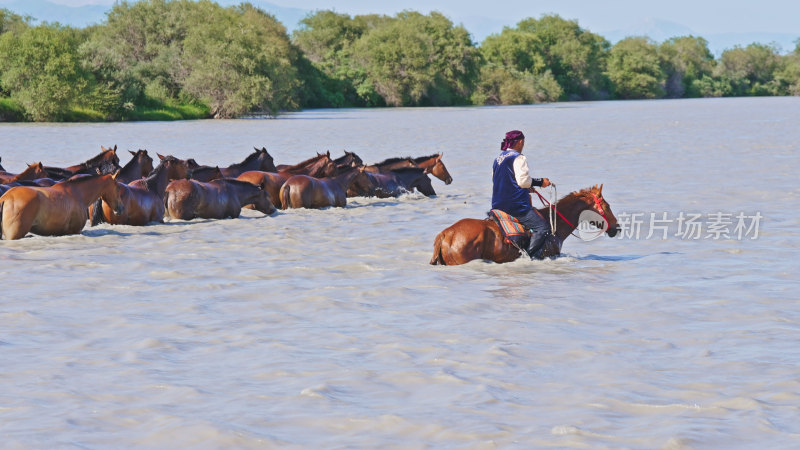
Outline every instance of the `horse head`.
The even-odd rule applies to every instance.
[[[260,150],[256,148],[255,149],[258,154],[258,159],[260,163],[258,170],[262,171],[271,172],[278,172],[274,164],[274,158],[268,153],[266,148],[262,147]]]
[[[604,198],[602,194],[602,184],[568,194],[556,203],[557,224],[559,219],[565,223],[557,227],[557,233],[562,241],[578,226],[581,215],[586,211],[590,211],[602,217],[607,225],[606,234],[610,237],[614,237],[621,229],[618,223],[617,219],[613,213],[609,204]],[[539,210],[546,218],[553,211],[548,206]]]
[[[420,166],[426,168],[426,172],[430,173],[437,178],[441,180],[448,185],[452,183],[452,177],[446,167],[442,161],[442,154],[440,153],[428,159],[430,160],[424,167],[421,163]]]

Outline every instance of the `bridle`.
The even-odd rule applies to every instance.
[[[570,226],[574,229],[570,234],[577,237],[574,230],[578,227],[574,225],[558,211],[556,205],[557,201],[554,199],[552,203],[543,197],[537,190],[533,189],[533,192],[536,193],[544,206],[549,207]],[[595,205],[595,212],[599,213],[603,218],[606,224],[610,224],[606,216],[602,206],[603,199],[602,195],[598,196],[593,192],[591,192]],[[552,233],[556,235],[556,218],[551,214],[550,222]],[[556,195],[555,184],[552,184],[554,198]]]

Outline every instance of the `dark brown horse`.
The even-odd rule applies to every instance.
[[[255,209],[269,215],[276,211],[265,190],[248,182],[227,178],[223,178],[206,183],[193,180],[177,180],[170,183],[166,189],[166,204],[168,217],[185,220],[190,220],[194,218],[209,218],[220,219],[228,217],[234,218],[239,217],[243,206],[253,204]]]
[[[254,170],[270,172],[277,172],[273,158],[263,146],[262,149],[254,148],[255,152],[247,156],[241,163],[237,163],[220,169],[224,177],[235,178],[245,172]]]
[[[117,177],[118,182],[129,183],[135,180],[143,178],[147,176],[153,171],[153,159],[148,155],[147,150],[140,149],[137,152],[129,151],[133,157],[120,171]]]
[[[171,155],[165,156],[157,153],[157,155],[162,164],[167,164],[168,170],[168,179],[171,180],[186,179],[190,170],[197,167],[197,165],[192,166],[189,162],[189,160],[182,160]]]
[[[154,169],[147,178],[135,180],[128,184],[118,183],[120,203],[124,206],[118,214],[108,203],[102,199],[97,200],[90,209],[91,224],[95,226],[102,222],[106,222],[115,225],[125,225],[142,226],[155,222],[163,222],[165,210],[165,191],[169,182],[168,177],[172,161],[167,160]]]
[[[448,185],[453,182],[451,175],[442,161],[442,153],[423,157],[413,158],[413,160],[416,166],[425,169],[425,173],[428,173],[441,180]]]
[[[115,173],[120,169],[118,156],[116,155],[117,145],[112,148],[106,148],[101,145],[101,153],[82,163],[64,168],[46,166],[45,169],[48,173],[48,177],[58,180],[65,179],[78,174],[87,174],[91,175],[100,174],[111,174]]]
[[[200,166],[196,168],[190,169],[187,175],[187,178],[202,182],[208,182],[216,179],[225,178],[220,168],[216,166],[215,167],[207,166]]]
[[[433,256],[429,264],[455,265],[463,264],[476,259],[481,259],[502,263],[516,260],[521,254],[521,249],[506,241],[497,223],[490,219],[474,219],[468,218],[460,220],[438,234],[435,239]],[[546,243],[542,257],[554,257],[559,255],[564,240],[575,230],[581,213],[587,210],[593,211],[606,218],[608,225],[606,233],[611,237],[616,235],[620,228],[610,206],[603,198],[601,185],[568,194],[556,203],[557,211],[565,217],[556,214],[556,235]],[[538,210],[548,220],[553,211],[548,207]]]
[[[362,159],[356,154],[352,152],[345,151],[343,156],[338,158],[333,161],[336,166],[341,169],[348,167],[357,167],[363,165]]]
[[[119,200],[117,184],[113,175],[79,175],[50,187],[14,187],[0,197],[0,236],[6,239],[20,239],[30,232],[41,235],[56,235],[77,234],[83,229],[88,219],[88,208],[99,196],[112,205],[120,213],[122,206]]]
[[[363,189],[361,185],[354,185],[349,188],[347,192],[348,197],[363,196],[373,196],[381,198],[397,197],[406,193],[413,192],[415,189],[426,196],[436,195],[429,178],[422,168],[408,167],[380,173],[366,172],[369,182],[367,189]]]
[[[347,200],[346,192],[354,183],[369,183],[363,167],[349,169],[336,177],[316,178],[305,175],[295,175],[289,178],[280,189],[279,198],[283,209],[292,208],[309,208],[342,207],[346,206]]]

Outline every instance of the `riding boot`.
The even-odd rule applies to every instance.
[[[530,241],[528,247],[526,251],[532,260],[537,259],[543,259],[542,252],[543,249],[548,237],[551,233],[548,231],[543,232],[534,232],[531,236]]]

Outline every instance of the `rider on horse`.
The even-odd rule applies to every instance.
[[[493,166],[493,184],[492,209],[499,209],[517,218],[520,223],[532,232],[527,252],[531,259],[541,259],[540,252],[550,231],[550,226],[545,219],[532,207],[529,192],[536,186],[546,187],[551,184],[548,178],[531,178],[526,158],[522,153],[524,145],[524,135],[519,129],[507,132],[501,144],[501,153],[495,160]]]

